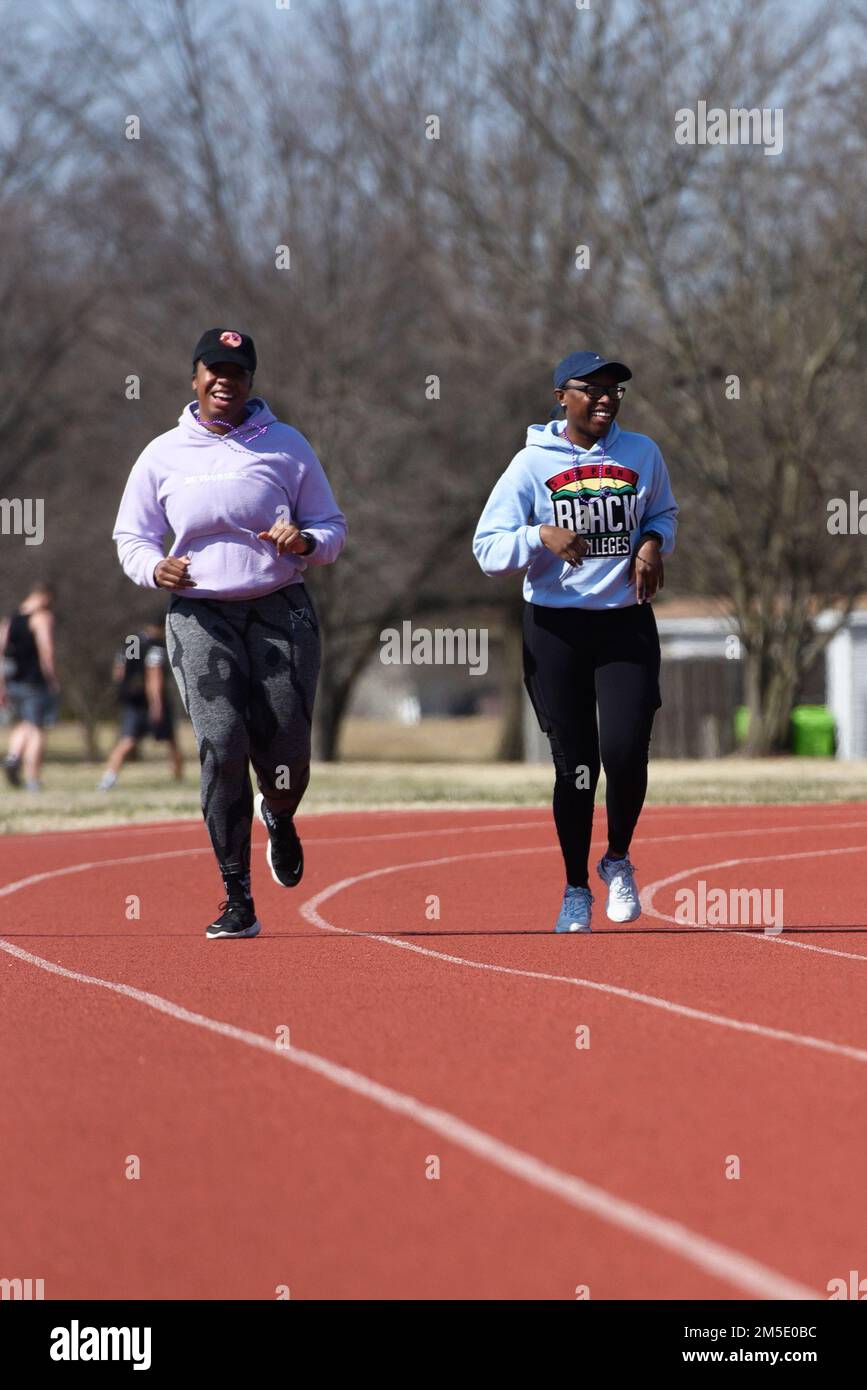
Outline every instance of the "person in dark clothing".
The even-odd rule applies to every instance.
[[[167,661],[164,620],[160,618],[150,623],[116,655],[113,673],[121,711],[120,737],[111,752],[97,790],[108,791],[116,784],[120,769],[146,735],[166,744],[173,775],[176,780],[181,780],[183,775],[182,759],[175,732],[173,714],[166,682]]]
[[[26,790],[34,792],[41,790],[41,773],[45,742],[45,729],[55,724],[59,691],[54,658],[54,593],[49,585],[40,583],[33,587],[15,613],[0,623],[0,705],[6,706],[12,711],[13,725],[4,765],[5,776],[12,787],[20,788],[23,775]]]

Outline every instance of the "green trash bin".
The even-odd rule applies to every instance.
[[[734,731],[735,743],[739,746],[745,742],[748,732],[750,719],[749,714],[749,709],[744,705],[736,707],[734,714]]]
[[[792,751],[797,756],[824,757],[833,757],[835,753],[835,721],[830,711],[824,705],[800,705],[792,710],[790,718],[790,730]]]

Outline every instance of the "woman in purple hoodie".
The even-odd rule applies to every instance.
[[[205,929],[208,939],[256,936],[260,930],[250,888],[251,825],[254,807],[249,771],[252,763],[259,789],[254,809],[268,830],[267,859],[273,878],[284,887],[296,886],[303,874],[303,851],[292,819],[309,781],[311,723],[320,658],[319,627],[302,575],[308,564],[331,564],[344,547],[347,527],[313,448],[297,430],[277,420],[263,399],[250,395],[257,361],[253,339],[230,328],[204,332],[193,353],[195,401],[185,407],[175,428],[151,441],[134,464],[125,488],[113,534],[123,571],[138,585],[171,591],[166,627],[168,656],[199,746],[203,814],[227,893],[219,916]],[[170,530],[176,538],[167,557],[163,541]]]

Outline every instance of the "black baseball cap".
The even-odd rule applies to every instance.
[[[577,351],[564,358],[555,368],[553,376],[555,389],[561,389],[567,380],[574,378],[582,380],[603,369],[617,371],[619,381],[629,380],[632,376],[631,370],[622,363],[606,359],[591,351]]]
[[[215,328],[204,332],[195,347],[193,357],[193,368],[200,359],[207,367],[219,362],[228,362],[235,363],[254,373],[257,366],[257,357],[254,343],[252,338],[233,329]]]

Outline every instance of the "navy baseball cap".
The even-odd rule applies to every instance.
[[[200,359],[207,367],[219,362],[229,362],[237,364],[254,373],[257,365],[256,351],[252,338],[231,329],[214,328],[203,333],[195,347],[193,355],[193,367]]]
[[[589,377],[594,373],[603,369],[615,370],[618,374],[617,379],[622,382],[631,379],[632,373],[624,364],[606,359],[591,351],[579,351],[571,354],[562,360],[555,369],[553,376],[555,388],[560,389],[565,382],[573,378],[583,380]]]

